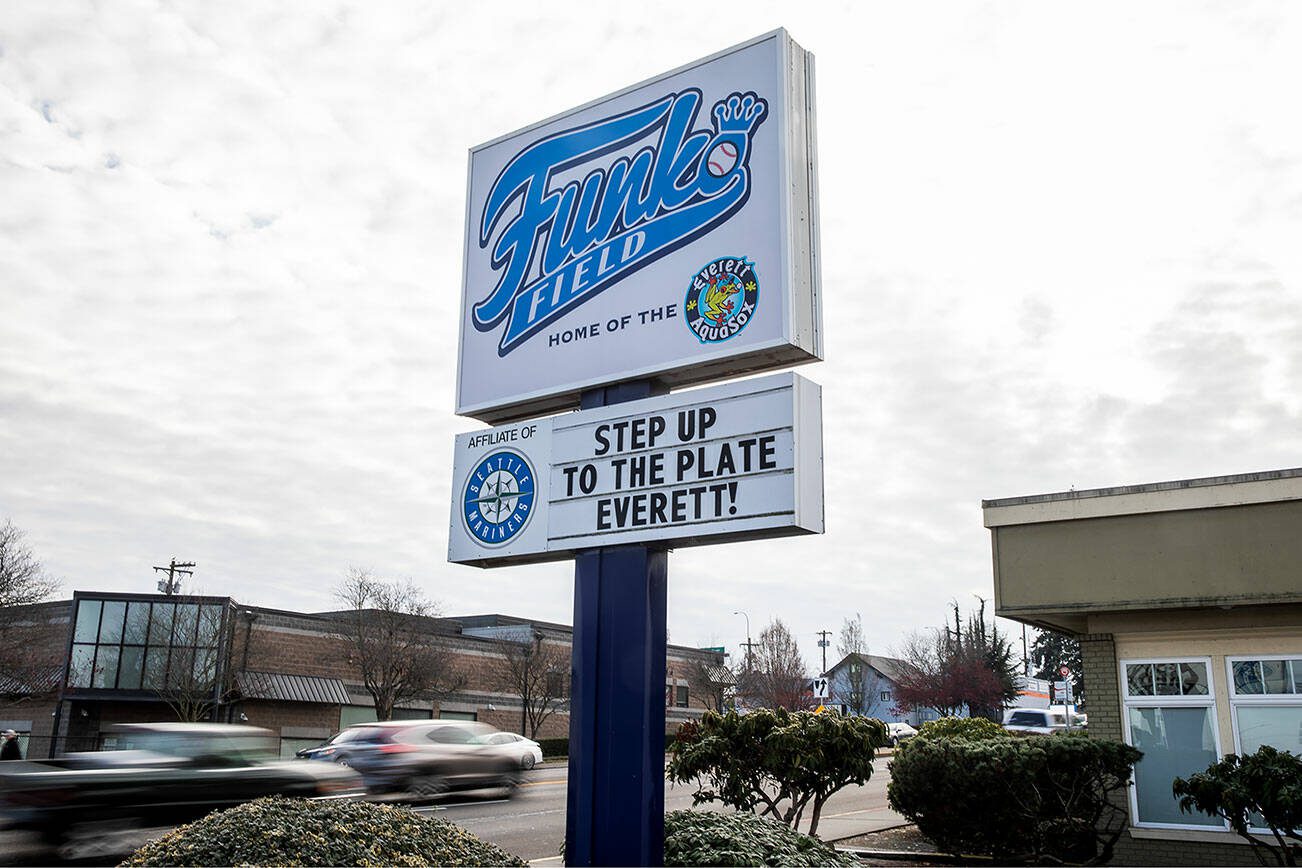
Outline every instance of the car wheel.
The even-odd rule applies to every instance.
[[[530,770],[534,768],[535,764],[535,756],[531,753],[527,753],[522,756],[521,763],[521,768],[525,770]]]
[[[415,799],[429,799],[442,795],[448,791],[447,781],[441,776],[435,773],[425,773],[413,777],[408,785],[408,791]]]
[[[334,758],[334,762],[339,765],[346,767],[351,767],[348,755],[340,755]]]

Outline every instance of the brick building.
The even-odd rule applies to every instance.
[[[73,599],[7,610],[4,625],[6,658],[0,661],[0,727],[20,732],[26,757],[110,746],[109,724],[199,717],[266,727],[280,735],[282,755],[320,742],[344,726],[376,719],[373,699],[365,687],[348,623],[357,612],[306,613],[243,605],[230,598],[76,592]],[[555,710],[539,725],[537,738],[562,738],[568,736],[569,651],[573,632],[569,626],[497,614],[407,620],[445,656],[451,690],[435,697],[397,702],[393,719],[440,718],[471,719],[529,735],[521,693],[510,685],[508,655],[537,652],[553,663],[545,674]],[[724,671],[722,654],[670,644],[667,655],[666,731],[718,704],[722,693],[713,680]]]

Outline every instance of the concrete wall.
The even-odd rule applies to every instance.
[[[1079,613],[1155,608],[1161,606],[1196,606],[1302,602],[1302,585],[1297,570],[1302,561],[1302,500],[1207,509],[1158,512],[992,527],[996,606],[999,616],[1053,621],[1052,613]]]

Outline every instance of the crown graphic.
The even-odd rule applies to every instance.
[[[735,93],[715,104],[713,111],[718,134],[733,133],[742,133],[749,134],[764,116],[767,110],[767,103],[752,92],[744,94]]]

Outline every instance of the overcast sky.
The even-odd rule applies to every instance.
[[[817,59],[826,362],[800,370],[824,387],[827,534],[682,551],[670,555],[669,625],[675,643],[733,646],[768,622],[783,617],[817,669],[816,632],[862,612],[872,652],[887,653],[910,631],[940,624],[950,601],[992,596],[990,546],[979,503],[988,498],[1302,466],[1302,5],[1281,3],[718,3],[156,2],[0,3],[0,517],[13,520],[64,588],[148,592],[169,557],[198,562],[193,588],[259,605],[319,611],[350,565],[416,581],[451,614],[496,612],[570,623],[573,568],[568,563],[486,571],[446,564],[452,436],[480,425],[453,415],[467,148],[783,25]]]

